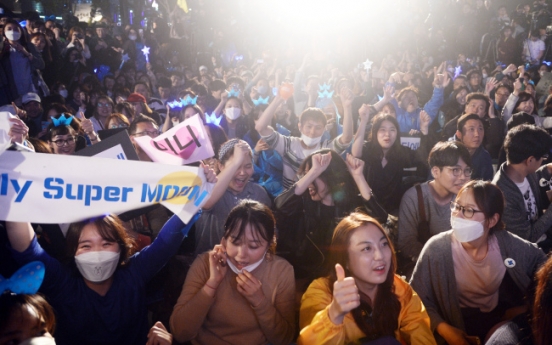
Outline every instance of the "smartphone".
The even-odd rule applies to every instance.
[[[259,64],[263,64],[264,62],[264,60],[262,59],[258,59],[257,62]]]
[[[525,88],[524,79],[525,78],[521,77],[519,79],[522,85],[521,86],[521,91],[525,91]]]

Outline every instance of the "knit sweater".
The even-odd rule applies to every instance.
[[[193,344],[249,344],[253,345],[262,344],[289,344],[293,340],[295,324],[295,283],[293,269],[289,263],[280,257],[274,256],[270,259],[265,259],[251,274],[262,282],[262,289],[266,298],[260,305],[253,307],[237,289],[237,275],[229,269],[218,287],[214,298],[209,297],[202,289],[210,276],[209,253],[202,253],[193,263],[187,275],[182,292],[175,306],[170,319],[171,332],[177,341],[182,342],[191,340]]]
[[[507,163],[503,163],[495,175],[492,182],[500,188],[503,193],[506,200],[506,206],[502,218],[508,230],[524,239],[535,243],[542,235],[550,230],[552,226],[552,213],[550,204],[542,196],[539,189],[539,181],[542,177],[548,182],[551,177],[546,166],[539,168],[536,173],[528,175],[527,179],[529,183],[535,199],[539,216],[537,220],[533,221],[528,218],[525,203],[524,197],[517,185],[506,175],[506,170]],[[543,213],[544,209],[550,210]]]
[[[451,240],[452,230],[431,237],[425,245],[418,260],[410,283],[413,289],[417,292],[426,308],[431,320],[431,327],[439,344],[443,344],[445,340],[435,332],[436,328],[441,322],[445,322],[464,331],[464,323],[459,302],[452,253]],[[532,280],[534,272],[546,259],[545,254],[533,244],[507,231],[495,231],[495,233],[503,260],[513,259],[515,266],[507,268],[507,272],[520,290],[525,292]]]

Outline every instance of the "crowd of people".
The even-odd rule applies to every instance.
[[[155,167],[156,163],[135,141],[139,136],[155,138],[194,115],[200,118],[216,155],[196,163],[214,187],[199,213],[187,225],[159,204],[132,212],[108,215],[71,224],[33,224],[0,220],[0,274],[8,278],[23,265],[40,260],[46,271],[39,293],[0,291],[0,344],[19,344],[30,338],[47,336],[58,344],[442,344],[551,344],[552,258],[546,259],[552,248],[552,88],[540,87],[550,80],[548,25],[552,18],[545,0],[510,7],[510,1],[430,1],[428,15],[412,23],[414,43],[386,51],[382,58],[354,65],[336,63],[314,45],[300,56],[291,56],[269,45],[247,54],[230,54],[232,42],[218,43],[204,62],[180,60],[169,47],[176,43],[159,17],[148,27],[115,25],[108,17],[92,25],[28,15],[25,24],[1,12],[2,41],[0,48],[0,112],[11,113],[9,134],[14,149],[66,156],[98,143],[116,131],[127,131],[139,159]],[[441,10],[456,11],[463,22],[457,27],[437,15]]]

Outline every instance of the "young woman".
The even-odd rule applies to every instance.
[[[97,98],[95,105],[94,114],[90,119],[94,126],[94,131],[98,131],[100,130],[107,129],[105,125],[108,118],[114,111],[114,104],[112,100],[107,96],[101,96]]]
[[[210,249],[219,242],[223,235],[223,224],[229,212],[243,199],[250,199],[258,201],[270,207],[272,203],[266,191],[260,186],[253,182],[249,182],[253,174],[252,150],[246,142],[238,139],[231,139],[225,143],[221,147],[218,155],[219,159],[218,163],[220,172],[217,176],[218,180],[214,187],[210,197],[204,205],[202,214],[195,227],[196,246],[195,253],[200,254]]]
[[[295,285],[292,266],[286,261],[274,255],[275,243],[275,221],[271,211],[266,205],[252,200],[243,200],[229,212],[224,227],[224,234],[220,243],[215,245],[212,251],[202,254],[195,260],[187,274],[180,298],[174,308],[170,321],[171,330],[176,340],[180,342],[190,341],[194,344],[213,344],[220,343],[243,344],[290,344],[295,334],[295,312],[294,307]]]
[[[363,175],[364,162],[349,155],[346,162],[335,152],[328,149],[324,149],[315,152],[305,158],[299,169],[300,179],[292,187],[281,194],[275,199],[275,205],[279,231],[278,252],[293,264],[296,277],[303,279],[318,277],[325,273],[324,263],[327,263],[328,249],[333,231],[340,219],[359,207],[382,222],[386,222],[388,215],[372,196],[372,192]]]
[[[508,320],[524,311],[526,306],[524,299],[533,278],[533,273],[546,259],[545,254],[533,244],[503,230],[505,225],[501,221],[505,202],[501,190],[489,182],[475,180],[467,183],[459,192],[456,198],[451,204],[451,220],[452,230],[433,236],[425,245],[416,264],[411,282],[413,288],[417,291],[425,306],[431,319],[431,327],[439,343],[460,344],[474,343],[476,336],[483,343],[489,331],[500,321]]]
[[[388,213],[397,214],[402,196],[410,185],[403,186],[403,182],[409,172],[404,169],[414,168],[413,179],[426,180],[428,171],[426,162],[428,142],[428,128],[431,119],[423,110],[421,114],[421,131],[420,146],[416,151],[401,145],[400,141],[399,124],[393,115],[378,115],[374,117],[369,141],[365,143],[363,139],[369,116],[369,107],[365,105],[359,110],[361,120],[352,149],[353,156],[361,159],[366,163],[364,175],[374,194],[383,207]]]
[[[48,142],[53,153],[60,154],[70,155],[79,150],[84,148],[87,144],[82,132],[82,128],[78,119],[72,115],[63,113],[63,114],[52,117],[52,121],[46,128],[45,140]],[[61,122],[54,122],[54,120],[59,121]]]
[[[365,214],[355,212],[343,219],[336,227],[330,247],[331,252],[329,273],[327,277],[317,279],[311,284],[302,298],[300,314],[301,333],[297,344],[344,344],[374,341],[368,344],[436,344],[429,326],[429,318],[419,297],[405,281],[395,274],[396,262],[391,241],[386,233],[378,222]]]
[[[514,83],[514,91],[510,95],[507,100],[503,108],[502,115],[504,123],[507,124],[508,120],[516,113],[523,112],[533,116],[535,119],[535,124],[538,126],[543,127],[543,118],[537,115],[537,105],[534,97],[530,93],[522,91],[523,84],[518,77]]]
[[[146,284],[166,263],[177,251],[191,224],[185,225],[177,216],[173,216],[165,225],[153,243],[138,253],[134,253],[134,244],[117,216],[109,215],[71,224],[67,234],[67,248],[71,258],[69,266],[65,266],[45,253],[37,241],[34,231],[29,223],[15,223],[7,222],[6,227],[12,250],[12,255],[18,263],[23,264],[33,261],[42,261],[45,266],[45,277],[41,290],[46,296],[56,311],[59,326],[56,335],[56,344],[145,344],[149,328],[147,316],[146,295]],[[213,182],[215,177],[211,170],[205,169],[208,182]]]
[[[235,138],[243,138],[249,129],[248,122],[244,114],[243,101],[236,97],[228,97],[228,93],[226,91],[221,94],[221,104],[225,104],[222,110],[223,117],[220,123],[220,125],[225,131],[227,135],[230,139]],[[215,111],[216,115],[219,116],[218,112],[219,106]]]
[[[128,128],[130,125],[130,123],[126,116],[120,113],[112,113],[106,120],[105,124],[105,128],[108,129],[124,128]]]

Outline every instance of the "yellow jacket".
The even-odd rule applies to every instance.
[[[303,296],[300,311],[300,325],[301,331],[298,341],[298,345],[321,344],[357,344],[365,335],[357,326],[350,312],[346,315],[342,324],[337,325],[332,322],[328,315],[328,309],[333,297],[328,287],[327,278],[319,278],[312,282]],[[396,275],[394,281],[396,294],[401,304],[401,310],[399,316],[399,327],[395,332],[395,338],[403,344],[436,344],[434,337],[430,328],[430,320],[425,308],[419,297],[409,284]]]

